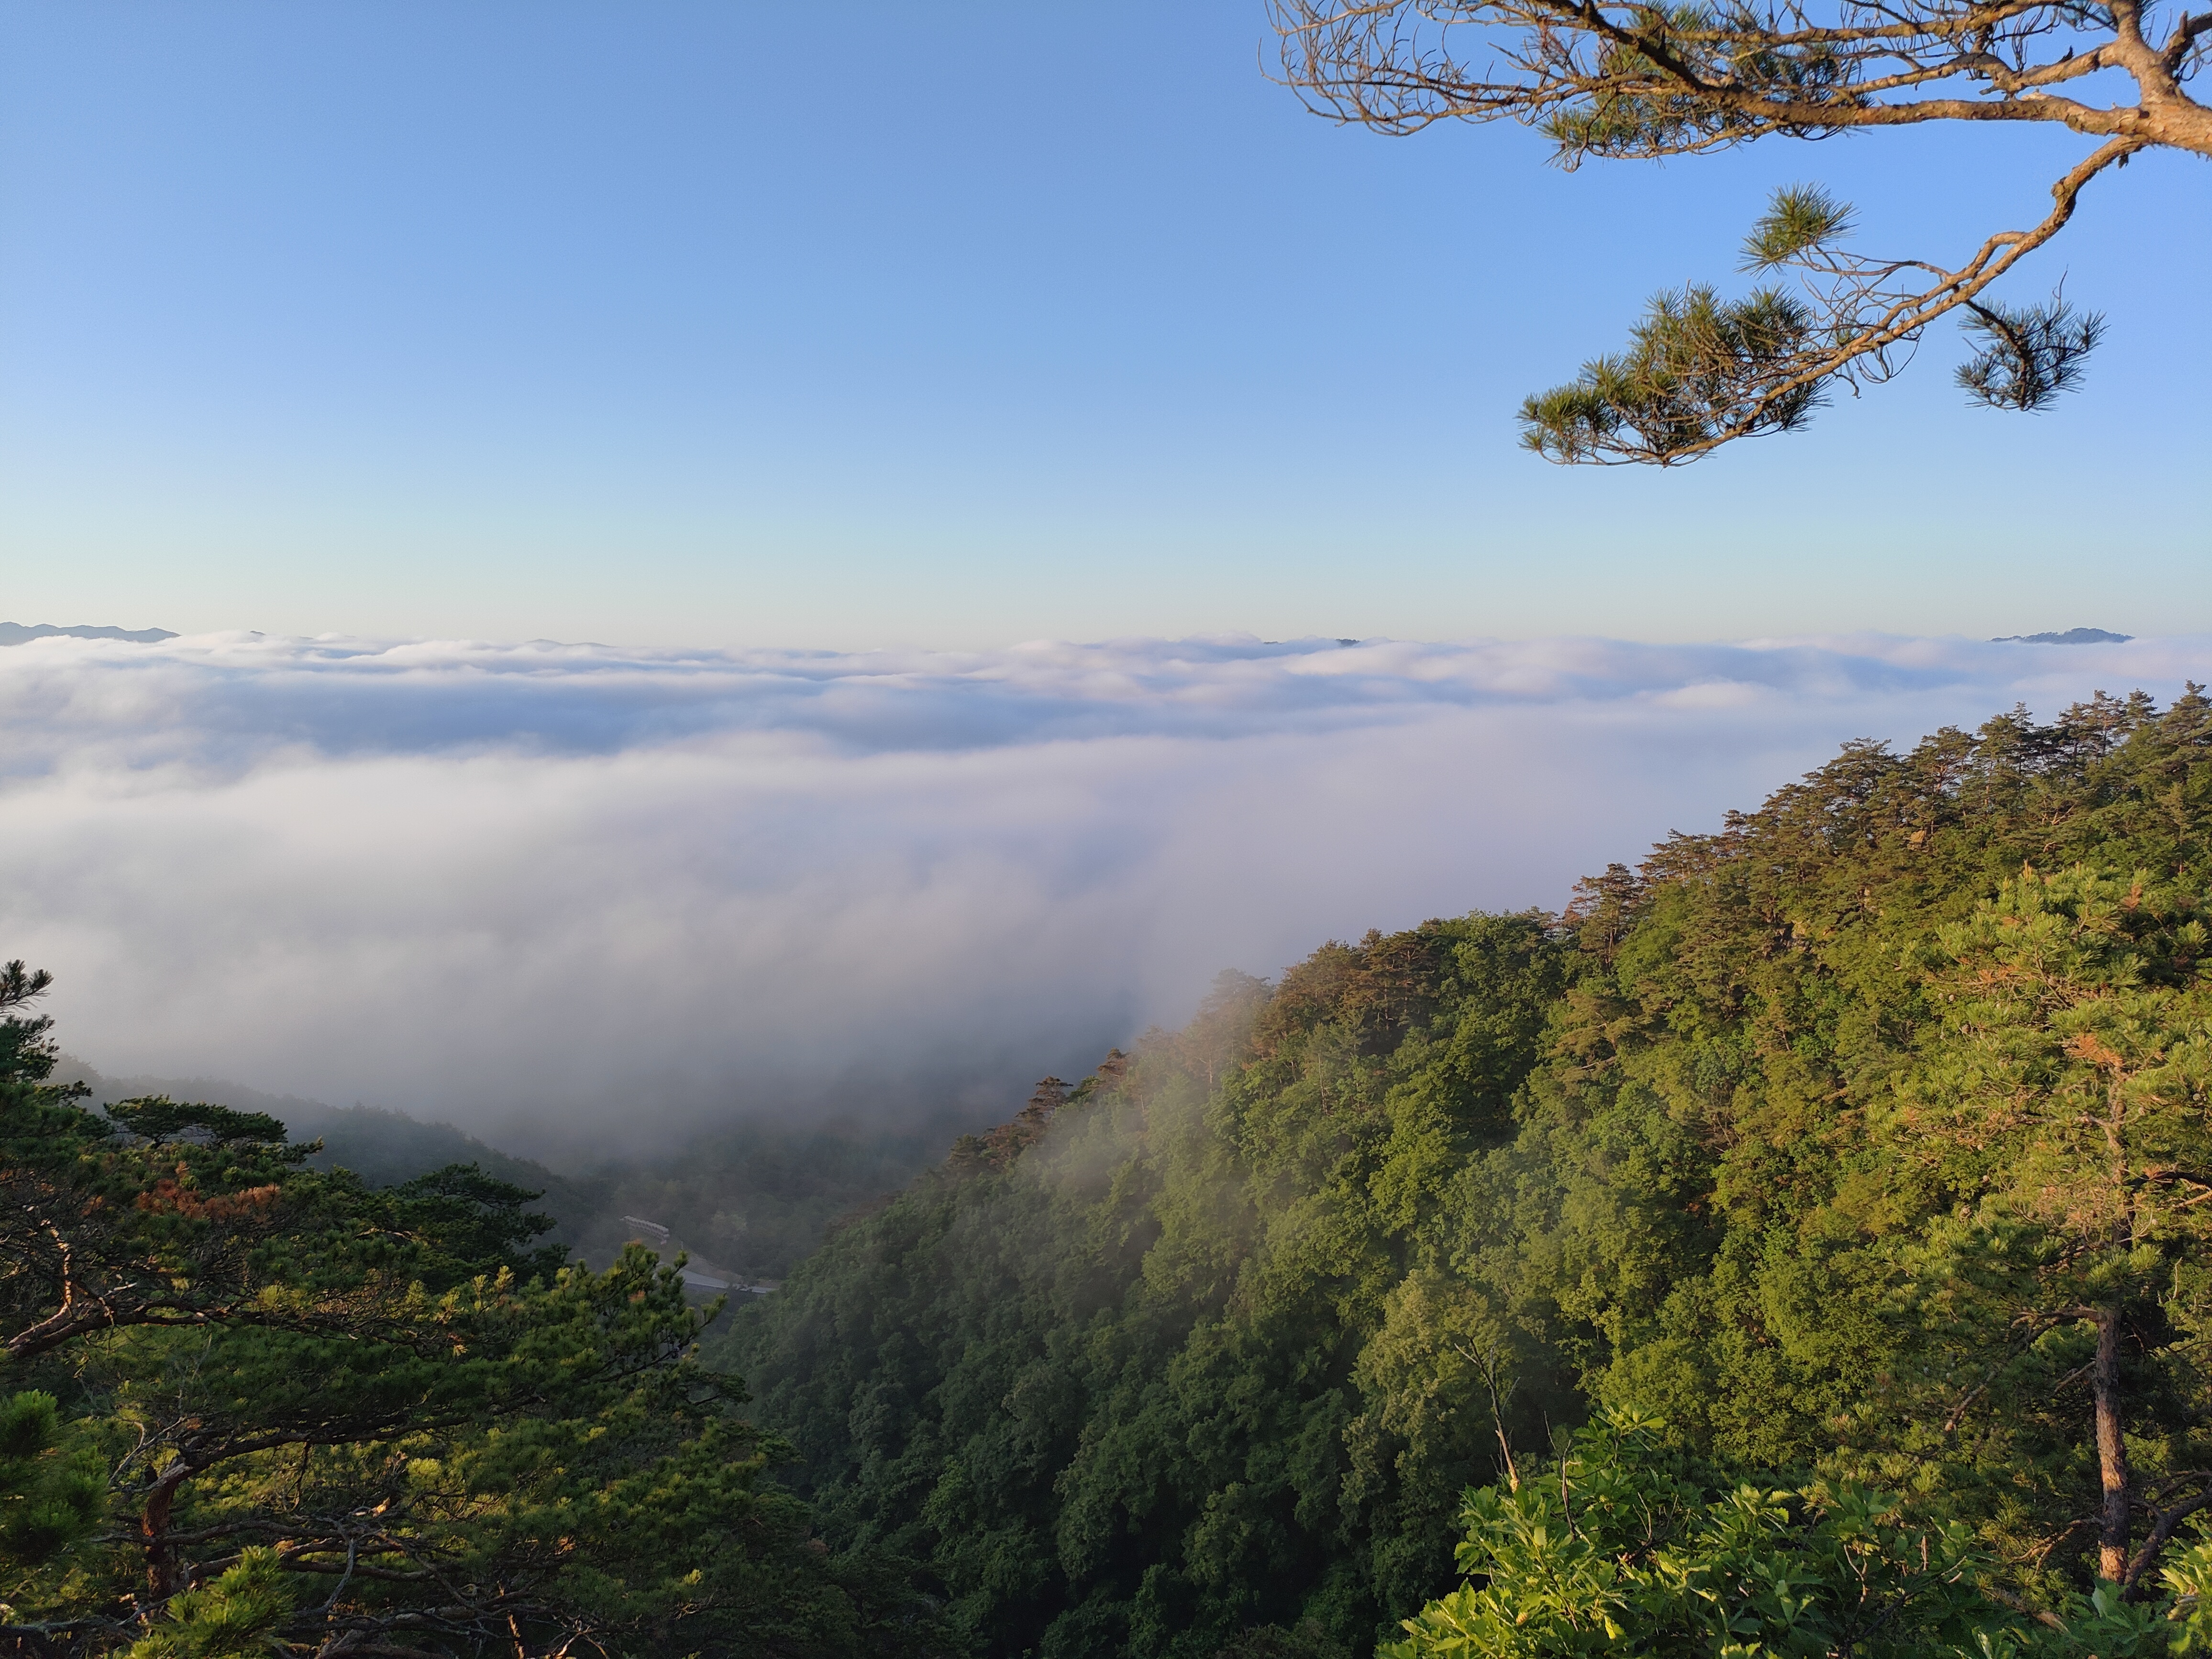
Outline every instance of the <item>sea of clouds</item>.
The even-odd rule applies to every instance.
[[[1086,1066],[1150,1022],[1179,1023],[1221,967],[1271,975],[1322,941],[1471,909],[1560,906],[1576,878],[1675,830],[1708,830],[1859,736],[1910,742],[2026,702],[2044,715],[2098,689],[2170,698],[2212,667],[2203,636],[2070,647],[1871,635],[1668,647],[1581,638],[1449,643],[1224,639],[1033,644],[986,653],[623,650],[598,645],[287,639],[240,633],[137,643],[50,637],[0,651],[0,953],[52,968],[64,1046],[106,1072],[219,1077],[271,1091],[400,1107],[526,1145],[583,1138],[643,1150],[718,1114],[898,1111],[960,1100],[980,1118],[1005,1115],[1022,1079]]]

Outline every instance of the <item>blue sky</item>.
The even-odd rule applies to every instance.
[[[1693,276],[1729,277],[1736,239],[1774,184],[1820,179],[1861,204],[1867,246],[1941,258],[2033,216],[2078,143],[2057,133],[1929,133],[1560,174],[1518,130],[1453,128],[1399,141],[1328,126],[1261,76],[1265,22],[1255,4],[615,4],[4,1],[0,41],[0,616],[179,629],[867,648],[1247,629],[1262,635],[1736,637],[1864,627],[1978,635],[2086,623],[2142,633],[2212,629],[2203,471],[2212,336],[2197,325],[2212,263],[2212,168],[2154,155],[2099,185],[2033,276],[2112,316],[2087,392],[2033,419],[1968,410],[1949,383],[1953,337],[1931,337],[1914,373],[1814,425],[1672,474],[1553,469],[1513,447],[1516,402],[1616,342],[1650,290]]]

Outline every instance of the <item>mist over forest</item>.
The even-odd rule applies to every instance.
[[[9,950],[53,969],[71,1049],[107,1073],[218,1078],[269,1094],[398,1109],[569,1167],[591,1160],[617,1123],[625,1149],[671,1151],[707,1126],[749,1120],[988,1123],[1043,1073],[1075,1076],[1152,1024],[1180,1025],[1222,968],[1270,977],[1321,940],[1477,908],[1559,908],[1575,879],[1674,830],[1705,830],[1855,737],[1901,740],[2021,701],[2047,712],[2105,686],[2179,684],[2203,653],[2186,638],[2063,646],[1869,636],[1676,647],[1571,638],[1518,641],[1135,640],[966,653],[631,652],[603,646],[277,638],[240,634],[148,641],[44,637],[0,650],[0,714],[10,732],[0,798]]]
[[[46,971],[0,967],[0,1297],[12,1390],[0,1397],[0,1638],[40,1656],[239,1659],[270,1649],[555,1659],[575,1649],[741,1659],[1564,1659],[1595,1653],[2154,1659],[2212,1645],[2212,1289],[2211,706],[2196,682],[1940,728],[1907,747],[1852,739],[1758,804],[1582,877],[1559,908],[1475,909],[1322,942],[1270,976],[1221,969],[1194,1010],[973,1119],[697,1120],[672,1148],[611,1129],[585,1164],[540,1164],[450,1125],[191,1079],[108,1076],[61,1053]]]
[[[310,1168],[348,1171],[377,1188],[394,1188],[451,1166],[467,1165],[535,1196],[532,1202],[549,1223],[544,1239],[601,1265],[619,1257],[626,1245],[644,1237],[667,1254],[687,1252],[700,1285],[776,1282],[836,1229],[884,1204],[963,1133],[987,1124],[988,1114],[923,1111],[903,1116],[808,1120],[797,1112],[705,1125],[667,1151],[605,1135],[568,1142],[551,1165],[502,1151],[450,1125],[368,1106],[337,1107],[295,1097],[276,1097],[215,1078],[109,1077],[64,1053],[52,1073],[56,1085],[79,1087],[93,1109],[155,1096],[203,1103],[283,1123],[294,1146],[311,1146]],[[640,1230],[640,1220],[666,1229],[667,1236]]]
[[[0,1659],[2212,1659],[2212,550],[2204,507],[2212,2],[1279,0],[1220,5],[64,4],[0,5]]]

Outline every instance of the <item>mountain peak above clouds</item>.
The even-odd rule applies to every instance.
[[[173,631],[157,629],[131,630],[112,626],[32,624],[0,622],[0,647],[26,643],[37,639],[52,637],[114,640],[138,643],[154,643],[178,636]]]
[[[2125,642],[2132,639],[2132,635],[2087,627],[2076,627],[2062,632],[2045,632],[2024,635],[1996,636],[1990,642],[2016,642],[2067,645]]]

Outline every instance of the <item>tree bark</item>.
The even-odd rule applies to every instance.
[[[2123,1434],[2118,1367],[2119,1309],[2115,1305],[2096,1310],[2097,1347],[2093,1369],[2096,1442],[2102,1488],[2100,1538],[2100,1578],[2123,1583],[2127,1575],[2130,1530],[2131,1482]]]
[[[179,1589],[170,1525],[175,1493],[190,1471],[174,1463],[157,1477],[143,1506],[140,1522],[149,1599],[154,1605],[166,1602]]]

